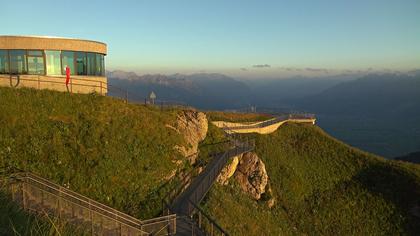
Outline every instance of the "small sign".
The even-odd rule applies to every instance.
[[[155,100],[156,98],[156,94],[152,91],[149,96],[149,97],[151,100]]]

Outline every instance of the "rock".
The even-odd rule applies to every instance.
[[[268,200],[267,203],[268,208],[272,209],[275,205],[275,198],[272,198]]]
[[[234,156],[232,162],[223,168],[217,179],[217,182],[223,185],[225,185],[227,184],[229,179],[233,176],[238,166],[241,155],[239,156]]]
[[[198,155],[198,144],[205,139],[208,129],[208,121],[206,116],[204,113],[191,110],[185,110],[178,114],[177,120],[176,127],[168,126],[167,127],[175,130],[183,135],[187,145],[183,146],[176,146],[175,148],[181,152],[183,156],[188,158],[188,159],[193,165]]]
[[[250,195],[250,196],[256,200],[259,200],[264,192],[268,183],[268,176],[265,168],[265,164],[260,160],[256,153],[248,152],[243,155],[237,167],[235,174],[235,178],[238,182],[242,189],[244,191]]]

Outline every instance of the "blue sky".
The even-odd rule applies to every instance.
[[[287,71],[325,68],[331,70],[366,70],[370,68],[376,69],[407,70],[420,68],[420,0],[414,0],[338,0],[322,1],[310,0],[282,1],[210,0],[206,1],[189,0],[85,1],[42,1],[2,1],[2,14],[1,35],[49,35],[97,40],[107,43],[109,50],[106,62],[109,69],[133,70],[139,73],[172,73],[217,72],[240,76],[276,76]]]

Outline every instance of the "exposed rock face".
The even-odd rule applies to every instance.
[[[261,198],[261,196],[265,191],[266,186],[268,182],[268,176],[265,167],[265,165],[259,158],[255,153],[250,152],[244,154],[241,159],[235,173],[235,178],[239,183],[242,189],[255,199],[257,200]]]
[[[268,176],[265,167],[265,165],[254,152],[249,152],[244,154],[234,157],[232,163],[226,166],[218,177],[217,179],[218,183],[226,185],[230,177],[234,176],[240,185],[243,191],[250,195],[250,196],[256,200],[260,199],[262,194],[265,193],[268,182]],[[270,204],[274,205],[274,201]]]
[[[223,185],[226,185],[228,182],[229,178],[231,178],[234,174],[236,170],[239,163],[239,159],[240,159],[242,155],[233,157],[232,162],[225,167],[223,169],[219,175],[217,179],[217,182]]]
[[[186,157],[193,163],[194,163],[198,155],[197,154],[198,148],[198,144],[205,139],[208,129],[208,121],[204,113],[191,110],[185,110],[178,115],[176,127],[169,127],[175,129],[183,135],[187,143],[187,146],[180,146],[174,147],[177,149]]]

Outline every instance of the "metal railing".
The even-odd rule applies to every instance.
[[[109,207],[51,182],[36,175],[27,172],[13,174],[7,177],[5,182],[12,195],[12,199],[20,204],[24,209],[38,213],[52,215],[57,217],[82,226],[90,231],[92,235],[171,235],[176,233],[176,215],[174,214],[143,221]]]
[[[195,221],[199,229],[200,229],[210,236],[216,236],[218,235],[223,236],[227,236],[229,235],[222,227],[218,225],[214,219],[213,219],[208,215],[197,205],[190,201],[190,203],[195,210],[192,214],[191,218]]]
[[[107,82],[93,80],[78,78],[71,78],[67,86],[65,81],[65,77],[57,76],[52,76],[44,77],[44,75],[42,80],[40,75],[27,75],[30,77],[23,77],[20,75],[9,75],[9,77],[0,76],[0,79],[5,79],[10,81],[11,87],[17,87],[20,85],[20,81],[25,81],[36,82],[36,88],[40,90],[43,83],[58,84],[66,86],[67,91],[73,93],[73,86],[86,87],[92,88],[96,91],[99,90],[99,94],[104,95],[108,92],[108,86]],[[82,82],[87,82],[91,84],[81,83]],[[13,84],[14,79],[17,81]]]
[[[161,100],[155,100],[152,102],[151,100],[142,98],[137,98],[136,94],[127,92],[129,91],[107,83],[107,82],[85,79],[72,77],[67,85],[65,81],[65,77],[61,76],[43,76],[42,80],[40,75],[27,75],[30,77],[23,77],[20,75],[11,75],[7,76],[0,76],[0,79],[4,79],[9,80],[10,86],[15,88],[21,86],[20,81],[36,82],[36,86],[27,86],[35,88],[41,89],[43,83],[63,85],[63,89],[66,89],[69,93],[73,93],[73,87],[85,87],[92,88],[92,92],[97,92],[101,95],[105,95],[124,100],[127,104],[129,102],[131,103],[149,105],[160,107],[161,109],[168,108],[193,108],[185,103],[177,101]]]
[[[288,114],[276,116],[275,118],[262,122],[260,122],[252,124],[248,124],[236,125],[230,127],[224,126],[225,131],[228,127],[232,132],[232,129],[245,129],[258,128],[262,128],[275,124],[279,122],[290,120],[308,120],[308,122],[312,122],[313,119],[315,119],[315,114],[303,113],[301,114]]]
[[[222,170],[227,163],[230,158],[253,150],[253,146],[246,143],[242,143],[241,145],[227,151],[217,158],[216,162],[208,170],[206,169],[203,177],[200,182],[200,184],[196,187],[192,193],[189,198],[190,201],[197,205],[200,203],[209,190],[212,185],[215,181]],[[187,212],[191,213],[194,209],[191,209]]]

